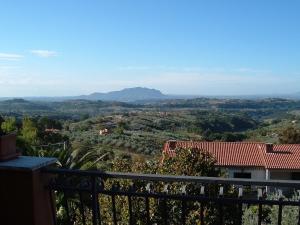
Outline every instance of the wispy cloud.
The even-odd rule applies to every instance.
[[[56,51],[44,50],[31,50],[30,52],[35,55],[39,57],[45,58],[54,57],[52,56],[57,56],[57,52]]]
[[[122,71],[131,70],[148,70],[153,69],[153,67],[147,66],[122,66],[118,68],[118,69]]]
[[[0,53],[0,60],[5,60],[14,61],[19,60],[23,58],[23,55],[18,54],[4,53]]]
[[[244,67],[238,68],[232,68],[212,67],[190,66],[183,67],[173,66],[158,65],[152,66],[147,65],[139,66],[132,66],[128,65],[130,66],[122,66],[118,68],[118,70],[123,71],[138,71],[165,72],[180,72],[184,73],[188,72],[195,73],[195,72],[202,73],[214,73],[235,74],[262,74],[262,75],[266,74],[270,74],[273,72],[270,70]]]
[[[127,66],[122,66],[118,68],[118,70],[123,71],[162,71],[175,70],[179,68],[171,66],[158,65],[152,66],[154,65],[149,65],[133,66],[129,65]]]
[[[263,74],[272,73],[272,71],[270,70],[259,69],[249,68],[237,68],[233,70],[233,72],[248,73],[253,73],[257,74],[258,73]]]

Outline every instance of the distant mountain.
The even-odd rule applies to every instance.
[[[50,107],[40,102],[35,102],[29,101],[22,99],[10,99],[8,100],[0,101],[0,111],[3,112],[8,113],[12,112],[25,113],[36,111],[45,111],[50,112],[54,110]]]
[[[119,91],[115,91],[104,93],[100,93],[98,92],[87,95],[74,96],[43,97],[24,97],[23,99],[34,101],[49,101],[51,102],[56,101],[77,100],[82,99],[80,100],[103,101],[107,101],[130,102],[144,101],[159,100],[167,99],[171,98],[167,95],[162,94],[159,90],[141,87],[136,87],[132,88],[127,88]],[[6,100],[11,98],[2,98],[2,100]]]
[[[284,94],[278,95],[274,95],[275,97],[289,99],[300,100],[300,92],[294,92],[296,93]]]
[[[294,94],[293,93],[292,98],[299,99],[300,99],[300,92],[298,92]]]
[[[130,102],[144,100],[150,100],[165,99],[169,97],[163,94],[158,90],[140,87],[136,87],[134,88],[128,88],[118,91],[114,91],[106,93],[93,93],[89,95],[86,95],[78,96],[79,99],[94,100],[111,101]]]
[[[33,97],[23,97],[23,99],[31,101],[60,102],[70,100],[88,100],[92,101],[121,102],[127,102],[138,104],[149,104],[161,101],[162,100],[184,100],[200,98],[206,98],[229,99],[245,99],[252,100],[270,98],[276,98],[291,99],[300,100],[300,92],[291,94],[285,94],[245,95],[182,95],[165,95],[160,91],[156,89],[152,89],[143,87],[135,87],[133,88],[129,88],[123,89],[119,91],[113,91],[105,93],[96,92],[88,95],[70,96],[44,97],[35,96]],[[0,101],[3,101],[13,99],[15,100],[14,97],[0,97]]]

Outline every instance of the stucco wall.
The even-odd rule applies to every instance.
[[[225,167],[221,168],[223,172],[225,172],[228,177],[230,178],[234,178],[234,173],[251,173],[251,179],[264,180],[266,180],[266,170],[263,168],[240,168],[236,167],[224,168]],[[269,170],[269,179],[274,180],[292,180],[292,172],[296,172],[300,173],[300,170],[285,170],[287,171],[281,170]]]

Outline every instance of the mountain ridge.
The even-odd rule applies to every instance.
[[[102,101],[130,102],[140,103],[144,103],[146,102],[150,103],[154,101],[166,100],[175,99],[184,99],[207,98],[230,99],[254,99],[273,98],[296,99],[300,99],[300,92],[289,94],[281,94],[249,95],[178,95],[164,94],[159,90],[151,88],[143,87],[134,87],[132,88],[126,88],[121,90],[106,92],[107,93],[98,92],[90,93],[92,94],[73,96],[55,96],[44,97],[40,96],[24,97],[0,97],[0,101],[12,99],[23,99],[31,101],[47,101],[52,102],[56,101],[77,100]]]
[[[93,94],[77,96],[81,99],[93,100],[112,101],[128,102],[144,100],[167,99],[167,95],[165,95],[160,91],[156,89],[152,89],[143,87],[136,87],[132,88],[127,88],[117,91],[113,91],[105,93],[96,92],[92,93]]]
[[[126,88],[121,90],[115,91],[111,91],[106,93],[96,92],[87,95],[69,96],[61,96],[51,97],[53,96],[45,97],[40,96],[24,97],[1,97],[0,100],[18,99],[22,99],[32,101],[47,101],[51,102],[55,101],[78,100],[102,101],[130,102],[142,101],[159,100],[170,99],[170,96],[163,94],[160,90],[143,87],[134,87],[132,88]]]

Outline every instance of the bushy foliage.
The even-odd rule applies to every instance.
[[[16,118],[14,117],[7,117],[9,118],[2,119],[1,124],[1,128],[3,132],[8,133],[14,132],[17,131],[17,125]]]
[[[216,169],[215,165],[216,161],[212,155],[206,151],[203,151],[195,149],[183,149],[179,148],[175,150],[176,152],[176,157],[171,157],[165,154],[163,160],[161,168],[160,166],[157,172],[164,174],[180,175],[195,176],[202,176],[217,177],[221,175],[220,170]]]
[[[160,159],[156,161],[146,161],[140,158],[134,159],[125,155],[114,160],[112,166],[112,171],[123,172],[148,173],[155,174],[181,175],[198,176],[220,176],[221,172],[215,167],[215,159],[209,154],[203,151],[188,149],[177,149],[177,157],[165,157],[162,162]],[[169,219],[169,224],[180,224],[181,218],[181,202],[174,200],[165,201],[149,198],[151,224],[162,224],[162,214],[165,203],[168,213],[173,214]],[[115,180],[108,180],[104,183],[107,190],[116,188],[121,190],[133,188],[137,191],[145,191],[147,183],[141,180],[133,182],[125,180],[113,181]],[[142,198],[135,197],[131,199],[134,222],[134,224],[146,224],[145,200]],[[114,199],[116,204],[117,220],[127,224],[129,220],[128,209],[123,205],[128,205],[128,198],[119,196]],[[101,213],[103,220],[108,224],[113,223],[112,206],[112,202],[110,197],[100,197]],[[199,203],[195,202],[187,202],[187,224],[200,224],[199,207]],[[217,208],[215,204],[210,203],[205,205],[205,220],[206,224],[215,224],[218,220],[216,212]],[[225,219],[228,223],[234,224],[236,217],[232,216],[232,212],[237,209],[234,207],[226,207]],[[162,192],[165,187],[166,183],[160,182],[153,182],[151,185],[155,192]],[[169,193],[177,194],[183,184],[179,183],[173,183],[169,188]],[[200,192],[200,187],[190,184],[187,187],[189,194],[195,194]],[[206,187],[209,192],[208,195],[217,195],[217,190],[214,184]],[[226,194],[230,195],[233,191],[230,187],[226,187]]]
[[[281,131],[279,135],[279,139],[280,143],[285,144],[300,144],[300,129],[296,128],[292,126],[285,128]]]
[[[2,128],[2,123],[6,121],[4,119],[0,114],[0,135],[3,135],[5,133],[3,129]]]
[[[285,206],[283,207],[282,216],[282,225],[287,225],[298,224],[299,212],[299,207],[293,206]],[[278,217],[279,207],[277,206],[264,206],[263,209],[263,222],[266,224],[273,225],[277,225],[278,223]],[[243,214],[243,225],[248,225],[257,224],[258,222],[258,206],[251,206],[247,207],[244,207]],[[284,200],[299,201],[300,199],[299,194],[296,193],[289,199],[283,196],[282,198],[283,202]],[[279,196],[275,193],[273,193],[269,195],[267,199],[272,200],[279,200]]]

